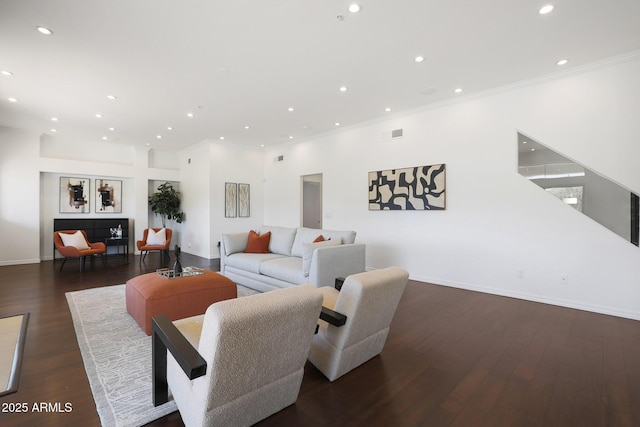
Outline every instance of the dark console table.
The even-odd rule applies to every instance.
[[[54,231],[65,230],[85,230],[89,242],[104,242],[110,246],[119,245],[126,245],[126,254],[128,254],[129,218],[66,218],[64,219],[54,219]],[[117,242],[106,243],[107,240],[111,240],[110,228],[118,228],[118,226],[122,226],[122,239],[115,239]],[[56,260],[56,250],[54,244],[53,253],[53,259]]]

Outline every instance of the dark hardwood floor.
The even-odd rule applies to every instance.
[[[410,281],[397,311],[386,346],[382,354],[332,384],[308,363],[297,403],[262,422],[260,426],[487,426],[640,426],[640,322],[564,308]],[[137,257],[109,259],[106,266],[98,262],[79,273],[77,261],[67,262],[63,271],[59,271],[60,262],[0,267],[0,317],[29,311],[30,315],[23,366],[18,392],[0,398],[0,426],[100,426],[73,327],[64,292],[123,283],[131,277],[160,268],[159,254],[154,253],[140,266]],[[182,263],[218,270],[217,262],[183,254]],[[182,422],[178,412],[150,424],[154,426],[180,426]],[[37,412],[32,409],[42,403],[59,403],[63,412]],[[13,403],[26,403],[29,410],[20,414]],[[71,410],[63,413],[66,403],[71,403]]]

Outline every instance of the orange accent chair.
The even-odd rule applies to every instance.
[[[141,250],[141,255],[140,262],[142,262],[150,250],[151,251],[160,251],[161,255],[161,262],[164,262],[164,255],[165,251],[169,256],[169,247],[171,242],[172,236],[172,230],[169,228],[165,228],[166,240],[164,244],[160,245],[151,245],[147,244],[149,229],[145,229],[143,233],[143,239],[136,242],[138,250]],[[156,233],[163,229],[161,228],[152,228]]]
[[[74,246],[65,246],[65,245],[60,236],[61,233],[68,234],[74,234],[79,230],[61,230],[54,232],[54,244],[59,253],[64,256],[63,262],[60,268],[61,272],[67,258],[79,258],[80,262],[80,272],[84,271],[85,257],[100,254],[102,255],[103,263],[105,262],[106,248],[105,243],[101,242],[89,243],[85,230],[80,230],[85,240],[88,247],[87,249],[79,249]]]

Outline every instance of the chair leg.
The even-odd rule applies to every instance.
[[[83,256],[84,257],[80,257],[80,272],[83,272],[84,271],[85,257]]]
[[[63,257],[63,261],[62,264],[60,268],[60,271],[62,271],[62,269],[66,261],[66,256],[64,259]]]

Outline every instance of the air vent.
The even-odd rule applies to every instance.
[[[394,129],[396,130],[392,130],[391,135],[392,138],[398,138],[403,136],[403,129]]]
[[[274,162],[280,162],[284,160],[284,156],[282,155],[278,155],[280,156],[274,157]]]

